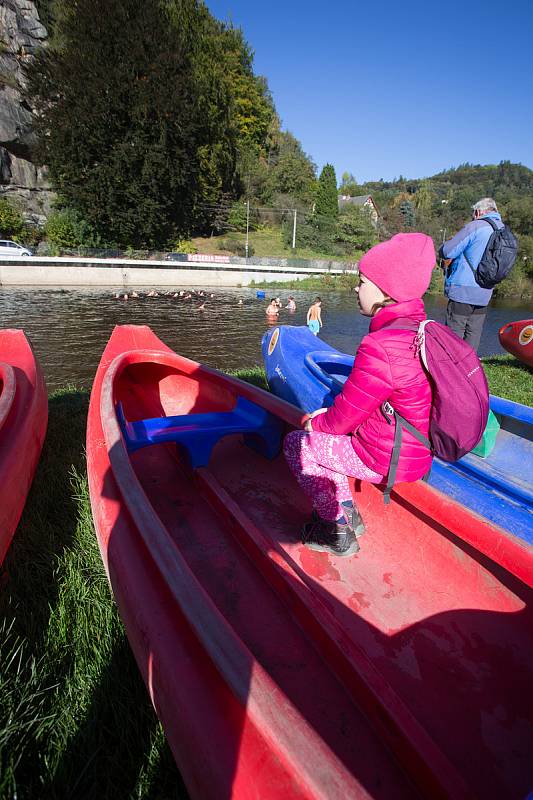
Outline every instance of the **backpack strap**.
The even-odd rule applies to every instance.
[[[390,494],[395,482],[403,437],[402,432],[403,428],[410,433],[422,444],[431,451],[431,445],[429,439],[424,435],[393,408],[390,403],[386,402],[382,404],[381,409],[388,423],[392,424],[392,418],[394,418],[396,423],[392,453],[384,496],[384,504],[390,503]],[[424,478],[426,481],[429,477],[429,471]]]
[[[487,217],[482,217],[479,221],[487,222],[493,229],[494,231],[499,230],[500,230],[497,226],[495,222],[491,219]]]
[[[492,227],[493,231],[499,230],[494,221],[489,218],[480,218],[478,221],[486,222]],[[466,249],[462,254],[464,257],[468,265],[471,269],[474,275],[476,275],[476,268],[474,268],[466,253]]]

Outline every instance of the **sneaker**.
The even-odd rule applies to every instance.
[[[365,527],[361,516],[356,506],[352,505],[345,505],[343,502],[341,505],[344,510],[347,522],[353,530],[356,537],[358,538],[365,533]],[[316,511],[317,510],[313,510],[311,516],[311,522],[318,522],[322,520]],[[310,524],[306,522],[306,526]]]
[[[313,519],[304,525],[302,532],[302,543],[312,550],[327,552],[340,556],[348,556],[357,553],[360,549],[353,529],[348,523],[344,524],[322,520],[315,515]]]
[[[356,537],[359,537],[365,533],[365,527],[362,518],[356,506],[352,504],[348,506],[343,503],[341,505],[345,512],[345,515],[354,532]]]

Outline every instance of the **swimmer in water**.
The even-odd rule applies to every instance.
[[[274,317],[279,315],[279,308],[276,302],[276,298],[272,298],[270,302],[265,311],[266,315],[270,317]]]
[[[317,296],[307,312],[307,326],[315,336],[317,336],[323,324],[321,317],[321,298]]]

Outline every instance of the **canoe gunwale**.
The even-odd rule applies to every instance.
[[[12,366],[5,362],[0,362],[0,377],[2,380],[2,390],[0,396],[0,431],[1,431],[9,415],[14,403],[16,390],[16,381],[15,372]]]
[[[0,351],[2,359],[0,371],[4,385],[0,397],[0,567],[3,562],[19,523],[40,456],[46,433],[48,418],[48,402],[46,386],[42,369],[24,332],[18,329],[0,329]]]

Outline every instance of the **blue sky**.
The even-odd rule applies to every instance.
[[[462,163],[497,163],[505,158],[533,168],[533,3],[522,0],[499,3],[488,0],[484,3],[374,0],[301,1],[206,0],[213,15],[241,27],[255,54],[254,69],[267,78],[283,126],[296,136],[320,169],[327,161],[334,164],[338,179],[344,171],[352,172],[359,181],[425,176]]]

